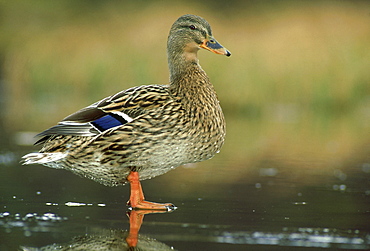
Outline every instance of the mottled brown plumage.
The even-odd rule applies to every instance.
[[[230,56],[230,53],[213,38],[210,26],[203,18],[192,15],[183,15],[171,27],[168,39],[168,61],[170,72],[170,85],[150,85],[131,88],[106,98],[67,117],[53,127],[41,133],[42,138],[36,143],[44,145],[39,153],[31,153],[23,157],[25,164],[39,163],[54,168],[62,168],[109,186],[120,185],[130,182],[136,174],[129,176],[130,173],[136,172],[142,180],[162,174],[182,164],[198,162],[211,158],[218,152],[223,144],[225,136],[225,120],[216,93],[205,72],[198,63],[197,52],[201,47],[219,54]]]

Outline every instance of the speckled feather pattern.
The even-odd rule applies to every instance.
[[[206,74],[196,60],[191,62],[177,62],[180,57],[175,53],[171,63],[171,52],[169,52],[169,64],[179,69],[178,74],[172,73],[170,85],[150,85],[131,88],[106,98],[67,117],[61,121],[61,125],[53,127],[40,134],[42,138],[37,142],[44,145],[38,154],[30,154],[25,156],[25,164],[39,163],[50,167],[67,169],[77,174],[94,180],[105,185],[112,186],[126,184],[129,171],[137,171],[143,180],[160,175],[182,164],[198,162],[209,159],[219,152],[224,142],[225,136],[225,120],[215,91]],[[90,126],[89,122],[111,112],[120,112],[129,116],[133,120],[122,125],[114,127],[100,133]]]
[[[202,161],[213,157],[220,149],[224,141],[225,133],[225,124],[223,114],[212,86],[204,72],[200,71],[197,75],[193,72],[191,78],[184,79],[180,86],[189,89],[186,93],[176,88],[171,88],[167,85],[155,86],[142,86],[130,89],[125,93],[112,97],[107,105],[100,109],[105,110],[121,110],[132,116],[136,116],[133,121],[120,127],[109,130],[100,135],[93,137],[71,136],[60,135],[51,137],[46,141],[40,152],[68,152],[67,157],[58,161],[43,164],[52,167],[63,168],[96,181],[105,185],[116,185],[125,184],[127,176],[131,170],[138,170],[142,181],[164,173],[182,164]]]

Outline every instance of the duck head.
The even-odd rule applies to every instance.
[[[202,48],[218,54],[229,56],[232,54],[225,48],[213,37],[211,28],[208,22],[204,19],[198,16],[188,14],[180,17],[175,21],[170,30],[167,47],[168,56],[170,65],[176,63],[183,61],[192,62],[198,62],[197,56],[197,52]]]

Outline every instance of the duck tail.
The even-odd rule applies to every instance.
[[[21,161],[22,165],[35,164],[45,164],[50,162],[54,162],[62,159],[66,157],[69,154],[62,152],[58,152],[54,153],[30,153],[22,157],[23,160]]]

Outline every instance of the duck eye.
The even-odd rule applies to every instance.
[[[193,25],[191,25],[188,27],[192,30],[195,30],[197,28]]]

